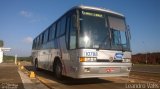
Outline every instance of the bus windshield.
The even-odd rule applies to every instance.
[[[79,48],[99,49],[103,50],[106,49],[123,50],[129,50],[129,39],[127,37],[126,33],[126,29],[125,20],[122,18],[120,18],[112,16],[108,16],[103,13],[90,11],[81,11],[80,18],[80,24],[79,41]]]

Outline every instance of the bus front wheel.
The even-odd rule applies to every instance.
[[[62,65],[58,60],[55,64],[55,77],[58,79],[62,79]]]
[[[36,58],[35,63],[35,70],[39,70],[38,65],[38,60]]]

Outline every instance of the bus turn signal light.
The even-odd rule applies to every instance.
[[[80,62],[94,62],[98,59],[96,57],[80,57]]]

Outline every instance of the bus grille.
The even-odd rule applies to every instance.
[[[98,59],[97,62],[122,62],[122,60],[115,60],[111,61],[107,59],[108,60],[104,59]]]

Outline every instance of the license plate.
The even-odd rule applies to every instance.
[[[99,72],[102,73],[116,73],[120,72],[120,68],[118,67],[109,67],[105,68],[100,68]]]

